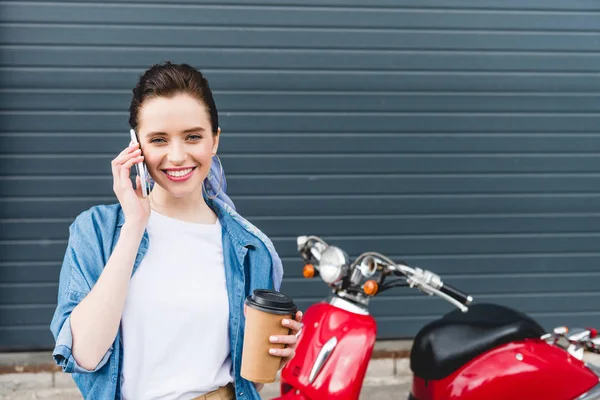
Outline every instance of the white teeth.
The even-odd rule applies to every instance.
[[[166,171],[167,174],[174,177],[180,177],[189,174],[192,170],[194,168],[188,168],[188,169],[176,171]]]

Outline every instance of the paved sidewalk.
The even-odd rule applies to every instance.
[[[410,386],[410,377],[382,379],[379,383],[375,380],[368,381],[364,387],[359,400],[403,400],[407,399]],[[32,400],[36,399],[53,400],[83,400],[77,389],[69,385],[69,387],[54,388],[46,389],[23,389],[8,393],[0,394],[0,400]],[[269,400],[277,397],[279,392],[279,388],[278,384],[272,384],[265,387],[261,392],[261,396],[263,400]],[[0,379],[0,386],[2,382]]]
[[[15,373],[0,373],[0,400],[32,400],[36,399],[53,400],[83,400],[76,387],[70,375],[55,370],[38,372],[34,370],[36,364],[44,361],[50,354],[23,354],[20,359],[15,360],[22,367],[17,367]],[[407,358],[384,358],[372,360],[369,365],[360,400],[407,399],[410,385],[411,377]],[[269,400],[277,397],[279,392],[279,381],[266,386],[261,392],[262,400]],[[0,355],[0,364],[8,365],[7,359],[16,358],[16,355]],[[389,348],[379,350],[381,354]],[[381,345],[377,347],[381,349]]]

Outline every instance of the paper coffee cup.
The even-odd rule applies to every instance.
[[[273,335],[288,335],[291,330],[282,325],[282,319],[294,319],[297,309],[292,299],[279,292],[268,290],[255,290],[253,294],[247,297],[245,302],[247,306],[244,339],[241,368],[241,376],[249,381],[260,383],[269,383],[274,382],[281,362],[281,357],[274,356],[269,353],[269,348],[284,348],[286,344],[271,343],[268,338]]]

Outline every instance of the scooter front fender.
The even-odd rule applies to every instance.
[[[281,376],[282,394],[299,393],[303,396],[296,399],[325,400],[358,400],[367,368],[371,357],[376,337],[376,323],[373,317],[367,314],[355,313],[324,302],[320,302],[310,307],[306,312],[303,319],[304,327],[299,338],[295,356],[282,371]]]

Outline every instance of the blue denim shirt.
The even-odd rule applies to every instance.
[[[121,376],[123,354],[120,333],[95,369],[89,372],[77,364],[72,354],[72,336],[70,324],[70,313],[90,291],[100,276],[118,240],[124,217],[120,204],[95,206],[79,215],[70,227],[70,236],[60,275],[57,306],[50,327],[56,342],[53,354],[55,360],[67,373],[71,373],[76,384],[86,400],[121,399]],[[240,375],[245,320],[243,312],[244,299],[256,289],[274,287],[272,279],[272,259],[265,245],[236,222],[218,203],[208,200],[209,205],[217,215],[222,226],[223,251],[230,312],[229,333],[232,367],[237,400],[261,400],[253,383],[244,379]],[[133,274],[145,255],[150,243],[145,231],[133,266]],[[173,368],[181,367],[173,364]]]

